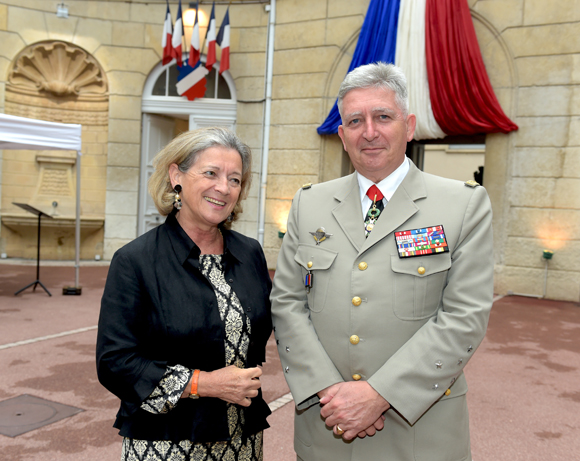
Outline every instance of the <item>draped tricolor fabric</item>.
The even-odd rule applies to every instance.
[[[507,133],[518,128],[504,113],[495,96],[485,69],[466,0],[371,0],[349,70],[364,64],[381,61],[393,63],[402,68],[408,79],[410,113],[417,115],[416,140],[442,138],[448,135],[467,135],[500,132]],[[318,128],[318,134],[332,134],[337,132],[340,120],[336,103],[322,126]]]

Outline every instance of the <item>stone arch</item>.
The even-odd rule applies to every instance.
[[[493,219],[495,258],[496,264],[503,264],[510,208],[508,194],[512,168],[511,159],[514,148],[516,132],[508,134],[498,133],[486,135],[485,166],[485,175],[484,184],[490,197],[494,213]],[[480,14],[472,10],[471,14],[483,59],[491,84],[503,110],[510,119],[514,120],[517,114],[518,82],[518,76],[514,58],[505,40],[493,24]]]
[[[78,46],[68,42],[47,40],[35,43],[23,49],[14,59],[10,65],[6,87],[6,112],[11,114],[67,123],[82,123],[84,118],[80,112],[91,112],[93,121],[95,117],[101,122],[106,123],[108,116],[108,84],[105,72],[94,57]]]
[[[347,40],[334,61],[329,71],[324,91],[323,120],[324,120],[335,103],[339,88],[347,72],[354,53],[361,28],[359,27]],[[352,168],[348,155],[344,150],[340,138],[336,135],[322,135],[321,160],[319,178],[321,182],[326,181],[340,177],[351,172]]]
[[[109,87],[106,74],[97,60],[89,53],[75,44],[59,40],[45,40],[28,45],[16,55],[9,66],[5,94],[5,113],[12,115],[57,122],[81,124],[83,157],[81,183],[81,258],[90,259],[102,254],[103,245],[108,131]],[[25,202],[54,217],[45,221],[42,233],[42,257],[46,259],[74,259],[74,226],[75,210],[76,156],[74,152],[15,150],[3,153],[2,204],[2,244],[9,256],[30,258],[36,250],[35,217],[20,210],[12,202]]]

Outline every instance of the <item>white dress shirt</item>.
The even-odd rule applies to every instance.
[[[376,185],[384,196],[383,201],[385,207],[405,177],[409,170],[409,160],[406,156],[401,165],[392,173],[387,177],[378,183]],[[365,219],[369,208],[372,204],[372,201],[366,194],[368,190],[374,183],[369,179],[363,176],[357,170],[357,177],[359,185],[361,202],[362,208],[363,220]]]

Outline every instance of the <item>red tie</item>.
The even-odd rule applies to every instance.
[[[368,190],[366,194],[371,200],[371,201],[375,202],[375,195],[376,197],[376,202],[377,202],[381,201],[384,197],[383,195],[377,186],[373,184]]]

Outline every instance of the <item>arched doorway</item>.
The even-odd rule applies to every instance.
[[[175,85],[177,81],[178,71],[175,60],[166,65],[158,64],[151,72],[145,83],[142,101],[142,133],[139,196],[138,235],[140,235],[162,223],[164,219],[158,212],[147,190],[147,182],[153,170],[151,162],[159,150],[178,134],[184,131],[209,126],[224,126],[235,130],[237,111],[237,101],[234,81],[229,72],[218,73],[219,63],[215,64],[211,72],[207,75],[206,96],[192,101],[178,95]]]

